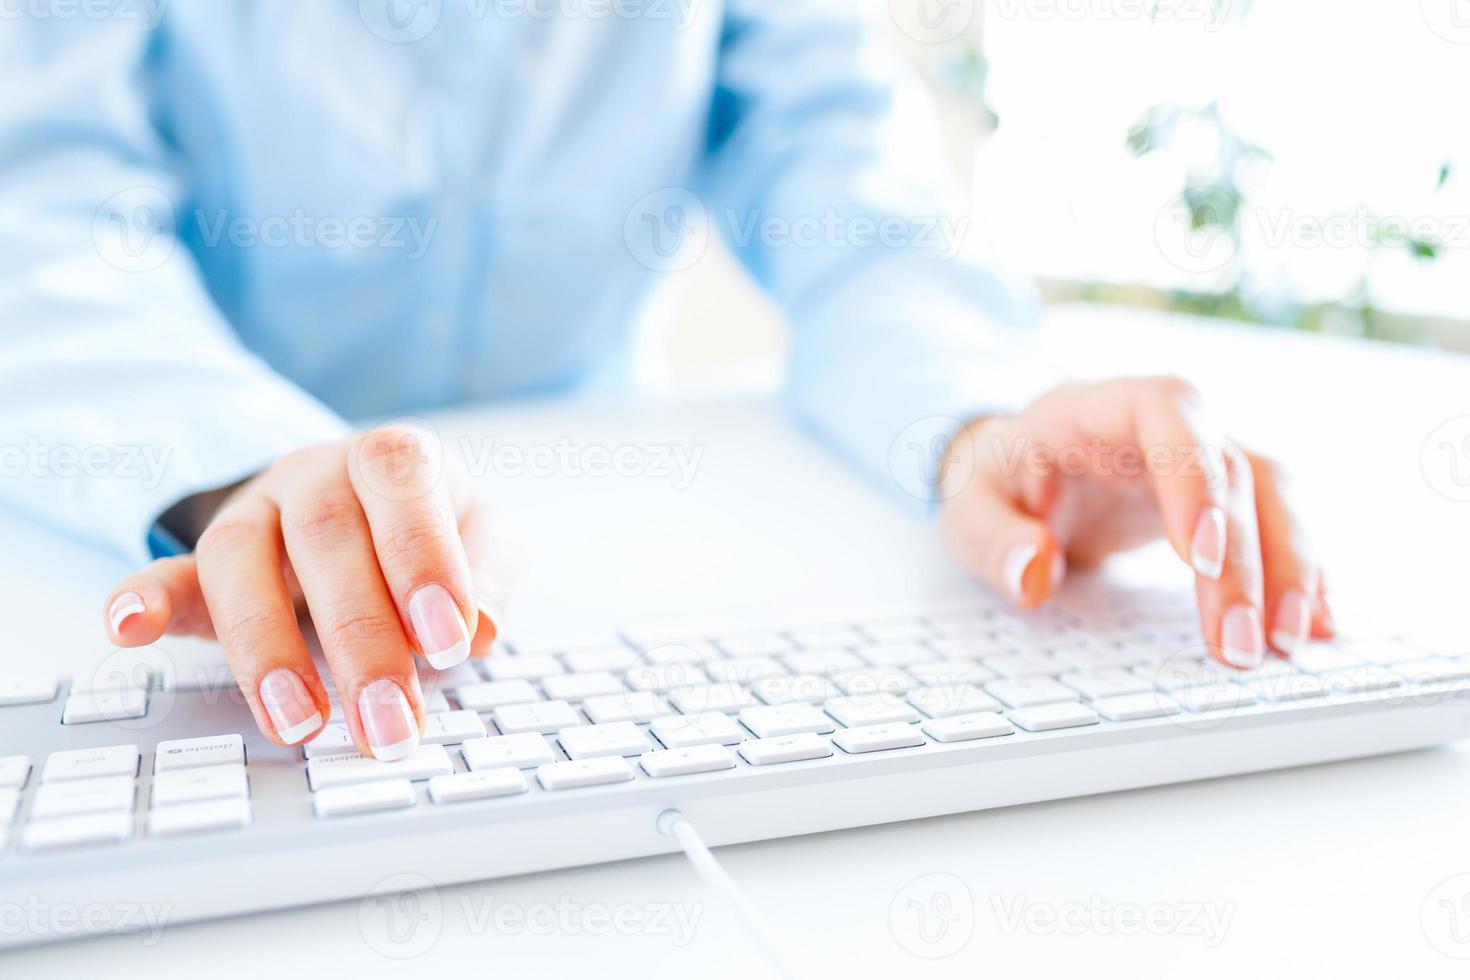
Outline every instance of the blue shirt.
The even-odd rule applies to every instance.
[[[945,154],[922,113],[897,109],[893,70],[849,0],[112,0],[16,7],[0,20],[0,440],[0,503],[141,558],[148,527],[176,499],[241,478],[289,449],[344,435],[353,419],[413,413],[462,402],[553,391],[624,374],[631,326],[650,290],[721,236],[791,318],[788,394],[795,416],[878,481],[923,498],[927,473],[905,471],[959,420],[1032,391],[1014,329],[1031,319],[1031,298],[970,253],[968,220],[937,178]]]

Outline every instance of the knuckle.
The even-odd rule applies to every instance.
[[[380,559],[384,566],[412,563],[421,563],[425,560],[437,560],[449,553],[456,539],[456,533],[442,521],[431,517],[412,520],[406,520],[399,523],[386,534],[379,547]]]
[[[1198,388],[1191,380],[1175,375],[1162,375],[1149,379],[1150,387],[1163,399],[1179,404],[1197,405],[1203,402],[1202,396]]]
[[[308,538],[338,535],[356,525],[359,519],[359,505],[351,493],[339,492],[308,494],[305,500],[290,510],[289,524],[293,530]]]
[[[255,606],[214,624],[219,643],[228,651],[247,652],[265,647],[274,648],[281,644],[283,635],[288,631],[296,628],[296,622],[277,610],[264,606]]]
[[[390,424],[369,430],[358,438],[357,453],[365,465],[404,469],[411,468],[428,461],[430,452],[425,433],[411,426],[400,424]]]
[[[375,611],[348,611],[333,619],[326,627],[322,639],[329,648],[348,651],[370,649],[389,641],[405,642],[398,620]]]
[[[216,555],[229,553],[257,539],[264,533],[265,529],[257,522],[241,518],[223,518],[208,525],[202,533],[196,543],[196,554],[207,560]]]

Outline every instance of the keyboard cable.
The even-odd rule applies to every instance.
[[[763,915],[729,874],[725,870],[685,816],[678,810],[671,809],[662,812],[657,819],[657,828],[662,834],[672,837],[680,846],[696,873],[707,887],[721,894],[730,902],[742,924],[778,978],[782,980],[794,980]]]

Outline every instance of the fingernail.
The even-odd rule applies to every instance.
[[[1014,598],[1025,602],[1024,582],[1026,573],[1038,554],[1036,545],[1029,543],[1014,545],[1006,554],[1003,564],[1003,579],[1006,587]]]
[[[280,668],[266,674],[259,686],[259,696],[281,740],[289,745],[299,742],[317,730],[322,724],[321,715],[303,681],[293,670]]]
[[[1199,518],[1191,541],[1191,564],[1199,574],[1209,579],[1218,579],[1222,573],[1225,554],[1226,523],[1224,513],[1220,508],[1212,506],[1206,509]]]
[[[466,660],[470,652],[470,638],[459,609],[447,589],[437,583],[420,587],[411,597],[408,604],[410,619],[420,646],[430,665],[439,670],[447,669]]]
[[[1275,619],[1271,633],[1271,640],[1273,647],[1286,654],[1292,653],[1307,640],[1310,629],[1311,615],[1309,601],[1306,595],[1298,590],[1290,590],[1282,595],[1277,603]]]
[[[1264,656],[1264,639],[1259,613],[1251,606],[1234,606],[1225,613],[1222,623],[1222,651],[1224,659],[1233,666],[1244,669],[1252,669],[1260,665]]]
[[[373,757],[381,761],[393,761],[407,756],[418,746],[420,737],[416,720],[407,698],[396,682],[385,678],[373,682],[363,689],[358,698],[358,704],[362,727]]]
[[[120,634],[121,626],[132,616],[145,611],[146,607],[142,597],[136,592],[128,591],[117,596],[110,606],[108,616],[111,629],[114,634]]]

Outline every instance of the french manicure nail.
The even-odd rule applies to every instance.
[[[1202,513],[1197,522],[1191,541],[1191,563],[1197,573],[1211,580],[1218,579],[1222,573],[1225,555],[1226,520],[1223,511],[1218,507],[1211,506]]]
[[[384,678],[367,685],[359,694],[358,706],[363,730],[374,758],[383,761],[393,761],[407,756],[418,746],[420,738],[418,726],[411,707],[402,689],[392,680]]]
[[[1003,579],[1006,587],[1014,598],[1020,601],[1025,601],[1024,580],[1027,571],[1038,555],[1038,548],[1029,542],[1012,546],[1006,554],[1003,563]]]
[[[111,629],[114,634],[119,634],[122,625],[132,616],[145,611],[146,607],[142,597],[136,592],[128,591],[117,596],[110,606],[108,616]]]
[[[1222,651],[1224,659],[1233,666],[1243,669],[1253,669],[1261,664],[1264,657],[1264,639],[1259,613],[1252,607],[1239,605],[1231,608],[1225,613],[1222,622]]]
[[[1273,647],[1286,654],[1291,654],[1306,641],[1310,630],[1311,616],[1310,605],[1306,595],[1298,590],[1290,590],[1282,595],[1277,603],[1275,619],[1271,633],[1271,640]]]
[[[295,672],[287,668],[279,668],[265,675],[259,686],[259,696],[281,740],[288,745],[296,744],[318,729],[322,723],[321,715],[304,683]]]
[[[463,662],[470,654],[470,637],[457,605],[448,591],[441,585],[431,584],[419,588],[409,599],[408,610],[415,634],[428,662],[436,669],[443,670]]]

